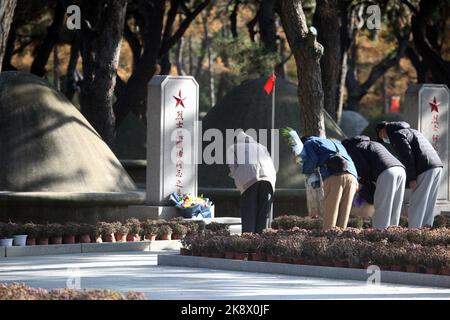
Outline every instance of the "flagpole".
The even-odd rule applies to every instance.
[[[272,75],[274,80],[274,82],[272,96],[272,108],[271,129],[271,153],[272,161],[275,161],[275,138],[274,134],[275,124],[275,98],[276,82],[274,70]],[[272,204],[271,209],[269,215],[269,226],[268,226],[270,229],[273,218],[273,208],[274,204],[272,199]]]

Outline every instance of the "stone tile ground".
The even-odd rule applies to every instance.
[[[157,257],[156,253],[139,252],[72,254],[52,256],[7,258],[0,260],[0,282],[24,282],[30,286],[48,288],[46,289],[65,287],[69,277],[77,273],[81,276],[81,288],[107,288],[125,292],[131,290],[144,292],[149,299],[222,299],[226,300],[237,299],[279,299],[283,300],[294,299],[450,299],[450,289],[434,288],[389,284],[382,284],[378,286],[368,285],[364,282],[336,280],[279,275],[190,268],[157,266]]]

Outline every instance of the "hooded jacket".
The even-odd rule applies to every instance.
[[[357,178],[358,176],[357,171],[351,157],[347,152],[343,145],[338,141],[312,136],[306,139],[303,149],[300,155],[302,162],[303,174],[311,174],[315,172],[318,167],[320,171],[323,181],[332,174],[326,168],[325,164],[329,157],[335,154],[337,148],[339,152],[348,162],[348,167],[347,172],[351,174]]]
[[[402,164],[406,167],[407,179],[408,184],[411,180],[416,180],[418,175],[432,168],[443,167],[443,164],[437,153],[429,141],[419,131],[412,129],[408,123],[401,121],[403,122],[391,122],[386,125],[386,131],[392,146],[396,152]]]
[[[401,162],[396,158],[380,143],[370,140],[370,138],[366,136],[357,136],[342,142],[355,164],[359,177],[360,182],[363,186],[359,194],[369,203],[373,203],[374,199],[375,185],[379,175],[384,171],[389,168],[398,166],[404,168]]]
[[[242,132],[239,132],[236,138],[236,142],[227,149],[227,161],[230,171],[229,176],[233,178],[236,186],[242,194],[251,186],[258,181],[267,181],[271,183],[273,191],[275,190],[276,176],[276,171],[272,160],[267,148],[257,142],[250,136]]]

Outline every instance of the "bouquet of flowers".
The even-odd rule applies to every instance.
[[[210,209],[213,203],[207,198],[202,195],[198,196],[192,196],[191,194],[187,194],[179,195],[173,192],[170,196],[170,200],[174,203],[176,207],[180,209],[183,217],[188,218],[211,218],[211,213]]]
[[[288,143],[292,148],[294,153],[295,161],[297,164],[301,164],[301,160],[299,156],[303,149],[303,144],[296,131],[290,127],[286,127],[286,128],[281,129],[281,134],[287,139]]]

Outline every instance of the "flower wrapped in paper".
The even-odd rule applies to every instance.
[[[175,193],[170,194],[170,199],[174,204],[178,208],[179,208],[181,213],[184,218],[211,218],[211,211],[210,209],[213,204],[210,200],[202,195],[198,196],[194,196],[190,194],[179,195]]]

